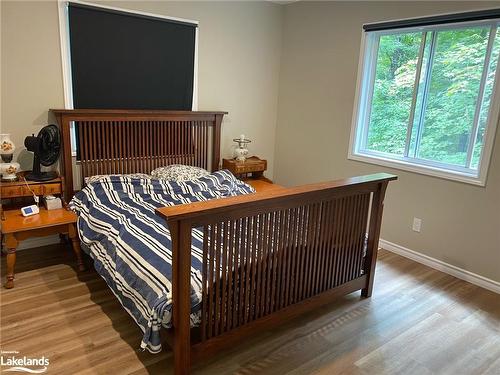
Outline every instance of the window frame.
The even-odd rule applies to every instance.
[[[401,28],[368,32],[362,31],[357,76],[356,89],[348,154],[348,159],[384,166],[481,186],[485,186],[493,149],[496,131],[498,126],[500,110],[500,55],[497,62],[496,73],[491,95],[489,111],[485,127],[484,142],[477,172],[474,172],[469,168],[405,156],[398,156],[377,151],[362,149],[362,144],[366,139],[369,127],[368,121],[371,110],[371,101],[373,97],[375,74],[380,36],[408,32],[419,32],[435,38],[437,31],[478,26],[496,26],[496,33],[500,27],[500,19],[460,22],[436,25]],[[420,80],[419,66],[422,62],[422,57],[425,52],[425,40],[419,51],[419,56],[415,81]],[[487,74],[491,60],[488,63],[486,72],[483,71],[479,95],[482,103],[484,90],[483,76]],[[407,127],[407,142],[405,150],[407,155],[411,139],[408,138],[411,134],[412,126]],[[488,47],[492,48],[494,38],[490,35],[486,52],[488,57]],[[408,123],[414,122],[414,107],[413,103]],[[471,134],[477,130],[477,120],[475,115]],[[416,100],[419,91],[414,89],[412,101]],[[482,105],[476,104],[476,111],[481,109]],[[471,145],[473,150],[475,142],[475,136]],[[420,73],[425,74],[425,70]]]
[[[81,4],[103,9],[116,10],[122,12],[129,13],[133,15],[140,15],[164,19],[173,21],[177,21],[199,25],[199,21],[145,12],[135,10],[109,6],[76,0],[58,0],[59,29],[61,54],[64,104],[65,109],[74,109],[73,102],[73,94],[71,67],[69,16],[68,7],[70,3]],[[198,111],[198,65],[199,27],[196,27],[195,34],[195,44],[193,87],[192,111]],[[75,138],[74,124],[71,124],[71,144],[72,156],[76,157],[77,153],[76,136]]]

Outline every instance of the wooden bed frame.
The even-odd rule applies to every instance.
[[[61,130],[62,138],[62,152],[59,168],[65,179],[65,196],[68,201],[73,196],[73,166],[74,162],[71,150],[71,127],[75,123],[80,171],[80,181],[83,182],[85,177],[100,174],[148,173],[157,167],[173,164],[183,164],[197,166],[214,171],[219,169],[220,159],[221,118],[228,112],[207,112],[144,110],[96,110],[90,109],[68,110],[51,109],[50,112],[54,117]]]
[[[166,218],[173,242],[173,328],[166,332],[167,341],[173,347],[175,374],[190,373],[191,362],[212,356],[222,348],[236,345],[245,336],[254,334],[256,330],[268,328],[357,290],[365,297],[371,297],[385,192],[389,181],[397,179],[395,175],[378,174],[285,189],[273,189],[266,192],[158,209],[158,214]],[[213,171],[219,169],[221,124],[224,112],[194,112],[99,110],[52,110],[62,131],[63,145],[61,168],[66,178],[66,199],[70,199],[73,193],[72,156],[70,146],[70,126],[73,121],[78,124],[81,178],[97,174],[149,172],[158,166],[176,163],[200,166]],[[194,227],[204,230],[201,325],[190,329],[190,300],[191,232]]]

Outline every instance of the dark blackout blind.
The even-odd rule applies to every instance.
[[[366,31],[377,31],[413,27],[418,27],[461,22],[488,20],[500,18],[500,8],[490,9],[460,13],[447,14],[441,15],[417,18],[368,24],[363,25],[363,29]]]
[[[110,10],[78,4],[69,3],[70,44],[73,96],[73,108],[112,109],[155,109],[192,110],[196,25],[192,24]]]

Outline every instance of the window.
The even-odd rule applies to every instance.
[[[495,132],[498,120],[498,110],[500,98],[497,81],[500,50],[500,19],[491,19],[451,23],[448,15],[446,23],[405,27],[402,21],[390,24],[387,29],[379,24],[372,30],[365,24],[364,50],[357,92],[357,108],[354,115],[349,158],[477,184],[484,185]]]
[[[198,22],[99,5],[87,4],[77,1],[59,2],[59,10],[65,97],[65,108],[143,109],[197,110],[197,52]],[[78,141],[72,131],[72,149],[76,152]]]

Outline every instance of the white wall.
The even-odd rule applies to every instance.
[[[399,175],[399,181],[392,183],[388,189],[381,237],[390,241],[491,279],[500,281],[500,136],[497,136],[487,184],[485,188],[353,161],[347,159],[362,27],[363,23],[498,6],[498,3],[462,2],[376,2],[354,2],[303,2],[287,5],[285,9],[279,98],[278,123],[276,139],[275,178],[278,183],[292,185],[384,171]],[[411,228],[413,217],[423,218],[422,233],[413,232]]]
[[[199,110],[223,110],[229,112],[223,123],[222,156],[231,156],[232,139],[243,133],[255,141],[251,143],[250,152],[268,160],[268,176],[273,176],[275,133],[277,114],[278,86],[280,62],[282,17],[281,5],[263,2],[166,2],[115,1],[105,3],[113,6],[190,19],[199,21]],[[41,127],[47,123],[47,112],[49,108],[64,108],[62,73],[59,37],[57,1],[1,1],[2,60],[1,105],[2,109],[0,131],[10,133],[18,148],[16,155],[21,153],[20,160],[24,168],[31,168],[31,154],[22,151],[24,139],[27,135],[38,132]]]
[[[348,143],[354,98],[362,23],[487,7],[496,7],[499,3],[433,1],[429,2],[301,2],[285,5],[260,2],[165,2],[113,1],[105,4],[200,21],[199,70],[199,109],[230,111],[224,123],[223,156],[229,156],[233,137],[243,133],[252,138],[251,152],[268,159],[269,173],[279,183],[291,185],[383,171],[399,174],[400,179],[388,189],[382,236],[388,240],[500,282],[500,136],[496,141],[487,184],[484,188],[347,160]],[[37,132],[47,122],[47,110],[64,106],[59,37],[56,1],[35,2],[1,1],[1,131],[11,133],[20,150],[26,135]],[[423,218],[422,232],[418,234],[410,230],[413,216]],[[30,155],[20,155],[24,166],[30,167]]]

